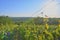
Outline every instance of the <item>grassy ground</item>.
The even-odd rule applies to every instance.
[[[24,24],[16,25],[17,24],[4,25],[0,26],[0,40],[60,40],[59,37],[60,39],[60,26],[58,25],[47,25],[49,24],[41,25],[30,24],[22,23]]]

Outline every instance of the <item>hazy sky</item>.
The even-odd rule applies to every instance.
[[[0,0],[0,15],[6,15],[14,17],[14,16],[19,17],[31,17],[29,16],[34,15],[32,14],[42,8],[42,5],[43,7],[45,3],[49,1],[50,0]],[[57,1],[60,2],[59,0]]]

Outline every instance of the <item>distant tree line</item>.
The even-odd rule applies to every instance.
[[[46,18],[48,19],[44,18],[36,17],[38,18],[34,18],[33,20],[34,24],[43,24],[48,23],[50,25],[55,25],[59,24],[59,22],[60,18]],[[45,21],[44,22],[44,20],[45,20]]]
[[[27,20],[27,21],[30,21],[30,23],[33,23],[37,25],[40,25],[40,24],[45,24],[45,23],[48,23],[49,25],[56,25],[60,23],[58,22],[60,20],[60,18],[47,18],[47,20],[45,18],[42,18],[42,17],[30,18],[31,20]],[[7,24],[10,24],[13,23],[12,19],[9,17],[8,16],[0,16],[0,24],[6,24],[7,23]],[[24,23],[24,21],[21,21],[20,20],[18,21],[18,20],[16,22],[14,22],[16,24]],[[45,21],[44,20],[45,20]],[[47,21],[48,20],[48,21]]]
[[[3,24],[1,25],[9,24],[13,23],[10,17],[6,16],[0,16],[0,25]]]

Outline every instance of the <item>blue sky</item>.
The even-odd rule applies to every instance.
[[[46,4],[47,0],[0,0],[0,15],[6,15],[14,17],[14,16],[19,17],[29,17],[35,12],[40,9],[41,9],[45,2]],[[60,0],[58,0],[58,1],[59,1]]]

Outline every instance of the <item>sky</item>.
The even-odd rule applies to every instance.
[[[42,8],[49,0],[0,0],[0,15],[6,15],[12,17],[30,17],[36,15],[34,13]],[[60,2],[60,0],[57,0],[57,2]],[[58,12],[58,16],[60,16],[59,14]],[[58,9],[58,11],[59,11],[59,10]],[[50,14],[50,16],[51,16],[51,15]]]

